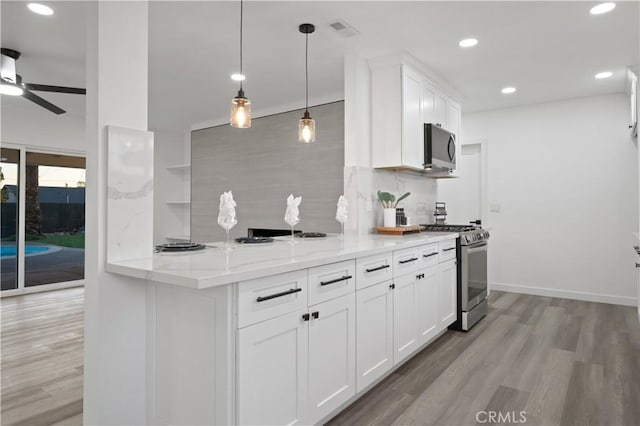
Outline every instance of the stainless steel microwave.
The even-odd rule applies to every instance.
[[[425,170],[431,170],[435,171],[446,170],[454,170],[456,167],[456,135],[446,130],[435,124],[425,122],[424,127],[424,166]]]

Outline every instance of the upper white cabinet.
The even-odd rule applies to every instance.
[[[421,76],[411,69],[405,66],[402,70],[402,107],[403,111],[402,118],[402,144],[401,148],[402,156],[402,164],[412,167],[421,168],[424,161],[423,115],[422,108],[422,97]]]
[[[457,140],[460,141],[461,116],[461,107],[455,97],[433,81],[431,77],[412,66],[405,63],[373,60],[371,64],[372,150],[372,167],[377,168],[404,169],[424,171],[424,123],[436,124],[456,134]]]

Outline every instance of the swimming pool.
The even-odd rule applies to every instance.
[[[48,251],[50,247],[46,246],[26,245],[25,250],[25,254],[27,255],[41,253]],[[16,256],[16,246],[0,246],[0,257],[4,258],[5,257],[11,257]]]

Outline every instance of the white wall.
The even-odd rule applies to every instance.
[[[349,210],[350,220],[345,228],[349,233],[367,234],[372,232],[372,227],[382,225],[382,209],[377,200],[377,191],[382,190],[398,195],[407,191],[413,194],[403,202],[406,215],[410,217],[412,224],[433,222],[433,213],[437,192],[436,180],[414,173],[371,169],[371,103],[370,72],[368,61],[354,52],[345,57],[345,149],[344,192],[350,203]]]
[[[85,122],[84,117],[71,114],[56,115],[44,109],[39,109],[28,107],[18,107],[3,100],[1,111],[1,138],[3,143],[7,143],[35,148],[41,148],[77,152],[85,152],[86,146]]]
[[[166,201],[185,200],[190,200],[190,169],[167,170],[167,167],[190,163],[190,141],[191,135],[188,130],[183,132],[159,129],[151,129],[154,133],[154,244],[161,244],[167,242],[167,236],[190,236],[190,213],[189,206],[177,205],[168,205]]]
[[[638,230],[638,172],[637,155],[628,130],[628,99],[621,93],[476,113],[464,114],[462,122],[465,140],[486,138],[488,142],[488,203],[500,205],[500,213],[489,213],[488,225],[493,229],[490,244],[490,268],[493,288],[532,293],[540,293],[579,299],[608,301],[612,303],[635,304],[634,254],[630,247],[630,234]]]

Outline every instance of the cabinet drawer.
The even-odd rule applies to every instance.
[[[439,262],[444,262],[448,260],[455,259],[456,257],[456,239],[450,239],[452,240],[447,240],[439,242]]]
[[[287,313],[307,307],[307,269],[298,271],[266,277],[239,283],[238,296],[238,323],[240,328]]]
[[[411,273],[413,274],[417,271],[420,258],[420,250],[418,246],[406,249],[398,250],[393,252],[393,276],[396,277]]]
[[[393,257],[391,252],[360,258],[356,260],[356,266],[357,270],[356,275],[356,288],[360,289],[391,279],[393,275],[392,273],[393,269],[392,265],[393,261]]]
[[[308,283],[309,291],[308,302],[309,306],[351,293],[355,291],[356,272],[355,260],[341,262],[312,268],[308,271]]]
[[[426,245],[420,247],[419,260],[419,264],[418,269],[421,269],[433,266],[438,263],[439,253],[439,247],[437,243]]]

